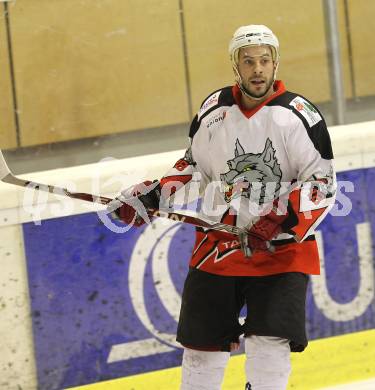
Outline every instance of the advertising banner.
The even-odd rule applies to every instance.
[[[175,338],[182,288],[194,242],[194,227],[157,218],[152,224],[120,234],[113,233],[103,224],[94,212],[42,221],[39,226],[29,222],[23,225],[33,323],[34,340],[39,390],[56,390],[180,365],[182,352]],[[374,267],[372,245],[375,228],[375,200],[372,189],[375,184],[375,168],[343,172],[337,175],[341,188],[335,207],[319,228],[317,235],[322,261],[322,276],[311,278],[307,304],[307,326],[310,340],[375,328]]]

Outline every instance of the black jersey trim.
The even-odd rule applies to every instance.
[[[192,139],[198,130],[201,124],[202,119],[209,115],[213,111],[220,107],[226,106],[229,107],[235,104],[235,100],[233,96],[232,90],[233,86],[226,86],[226,87],[216,90],[206,97],[200,107],[201,108],[204,104],[210,97],[216,93],[221,91],[219,96],[218,103],[213,106],[209,109],[198,119],[198,113],[194,118],[191,124],[189,133],[189,137]]]
[[[290,110],[301,120],[308,134],[310,139],[314,145],[315,149],[321,154],[322,158],[329,160],[333,159],[333,153],[329,134],[323,115],[315,105],[303,96],[292,92],[286,91],[285,93],[277,97],[265,105],[270,106],[281,106]],[[293,107],[289,103],[298,96],[305,100],[314,107],[322,118],[322,120],[310,127],[310,126],[304,116]]]
[[[293,243],[297,243],[294,238],[289,238],[291,239],[284,239],[276,240],[272,240],[271,243],[274,246],[280,246]],[[305,241],[315,241],[315,235],[313,234],[302,240]]]

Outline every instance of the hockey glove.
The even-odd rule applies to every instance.
[[[129,225],[133,225],[137,227],[142,226],[145,222],[150,223],[150,219],[147,212],[147,209],[152,208],[159,208],[160,190],[160,185],[158,181],[150,182],[152,181],[145,181],[145,182],[138,184],[123,191],[120,196],[116,198],[114,203],[116,208],[114,210],[110,210],[115,219],[119,219]]]
[[[273,251],[273,248],[269,242],[283,232],[289,232],[291,228],[298,223],[298,219],[289,202],[287,208],[284,207],[284,210],[277,210],[278,200],[273,202],[273,207],[269,213],[260,217],[258,221],[250,228],[248,235],[248,245],[252,251]]]

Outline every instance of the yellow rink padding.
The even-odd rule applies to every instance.
[[[289,383],[288,389],[309,390],[345,383],[362,380],[375,377],[375,330],[366,331],[312,341],[305,353],[292,353],[292,363],[293,371]],[[74,388],[75,390],[171,390],[179,388],[181,369],[178,367],[98,383]],[[231,358],[226,371],[223,390],[243,390],[245,382],[244,369],[245,355],[238,355]]]

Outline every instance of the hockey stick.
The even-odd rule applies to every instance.
[[[97,203],[110,206],[111,202],[119,202],[116,200],[111,198],[80,192],[72,192],[65,188],[39,183],[32,181],[19,178],[13,175],[8,166],[4,158],[2,151],[0,149],[0,181],[22,187],[31,187],[36,190],[44,191],[67,197],[81,200],[93,203]],[[150,208],[146,210],[149,217],[160,217],[193,225],[199,227],[221,231],[244,237],[239,241],[241,242],[247,239],[247,229],[221,223],[210,223],[201,219],[183,214]],[[118,203],[114,204],[118,207]]]

